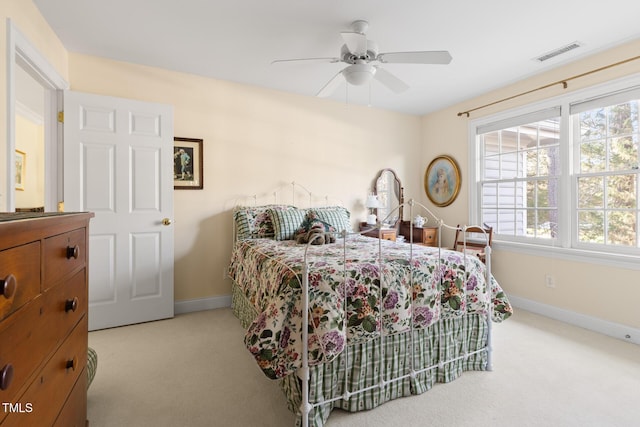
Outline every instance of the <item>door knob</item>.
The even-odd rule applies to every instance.
[[[172,220],[168,218],[164,218],[162,221],[162,223],[164,226],[168,226],[172,224]]]

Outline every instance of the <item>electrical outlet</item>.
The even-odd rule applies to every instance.
[[[545,277],[545,283],[548,288],[555,288],[556,286],[556,284],[555,277],[549,274],[546,274]]]

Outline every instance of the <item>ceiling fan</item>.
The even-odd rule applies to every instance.
[[[408,89],[408,85],[376,63],[437,64],[449,64],[452,58],[448,51],[420,51],[379,53],[377,44],[373,41],[367,39],[366,34],[369,25],[367,21],[357,20],[351,24],[352,31],[340,32],[345,43],[341,48],[340,57],[326,58],[310,58],[275,60],[271,63],[302,61],[323,61],[333,63],[342,62],[350,65],[340,71],[325,84],[317,94],[318,97],[326,97],[331,95],[344,80],[348,83],[354,85],[363,85],[369,82],[374,78],[395,93],[400,93]]]

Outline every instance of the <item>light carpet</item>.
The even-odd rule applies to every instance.
[[[467,372],[450,384],[437,384],[426,393],[389,402],[373,410],[354,414],[338,410],[332,412],[326,427],[432,426],[437,427],[530,426],[623,427],[640,426],[640,346],[629,343],[518,309],[513,317],[501,324],[494,324],[494,370],[490,372]],[[178,315],[171,319],[93,332],[89,333],[89,345],[98,351],[98,372],[88,392],[88,417],[91,427],[177,427],[242,426],[293,427],[294,419],[277,384],[263,375],[244,346],[242,329],[229,308]]]

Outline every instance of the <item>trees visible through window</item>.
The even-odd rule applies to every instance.
[[[477,222],[493,226],[496,239],[527,242],[612,253],[640,254],[640,106],[640,86],[578,101],[572,102],[569,94],[552,107],[518,116],[475,126],[475,175],[477,179],[477,195],[471,195]]]
[[[639,157],[638,141],[639,137],[639,121],[638,100],[632,100],[627,102],[580,111],[573,116],[574,124],[574,144],[578,152],[576,159],[577,223],[577,241],[583,243],[589,243],[638,247],[638,223],[639,205],[638,201]]]

